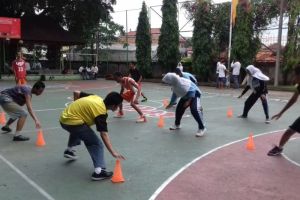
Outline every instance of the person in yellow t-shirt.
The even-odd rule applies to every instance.
[[[124,159],[123,156],[113,149],[108,133],[107,124],[107,110],[115,111],[123,101],[123,99],[119,93],[115,92],[110,93],[103,99],[97,95],[89,94],[84,92],[76,91],[74,94],[74,101],[62,112],[59,120],[62,128],[69,132],[68,146],[64,153],[64,157],[74,160],[78,158],[75,153],[74,146],[79,145],[83,141],[92,159],[95,170],[92,176],[92,180],[103,180],[112,177],[113,173],[106,170],[104,155],[103,145],[101,141],[90,126],[95,124],[97,129],[100,133],[101,139],[112,156],[118,159]]]

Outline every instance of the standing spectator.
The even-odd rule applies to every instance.
[[[162,81],[170,85],[177,96],[181,97],[177,105],[175,115],[175,122],[174,126],[170,127],[170,130],[177,130],[181,128],[180,124],[181,122],[182,117],[186,109],[186,108],[190,107],[190,112],[191,110],[192,115],[197,122],[198,124],[198,131],[197,131],[195,136],[198,137],[204,136],[206,130],[205,126],[203,122],[203,116],[201,103],[200,99],[201,95],[201,92],[197,86],[191,81],[187,79],[179,77],[179,76],[174,73],[168,73],[163,77]]]
[[[140,101],[145,102],[147,101],[147,97],[143,94],[142,89],[142,84],[141,82],[143,77],[142,76],[140,72],[136,67],[135,63],[130,63],[129,66],[130,70],[129,68],[129,77],[133,78],[136,81],[140,88],[141,92],[141,94],[138,94],[143,96],[143,100]],[[138,98],[137,101],[134,103],[138,103]]]
[[[119,72],[115,72],[113,76],[114,76],[114,80],[118,83],[120,83],[121,87],[120,93],[123,98],[124,99],[129,102],[130,102],[131,107],[137,111],[140,116],[139,117],[136,121],[137,123],[142,122],[147,122],[146,117],[140,109],[135,103],[138,98],[138,96],[140,93],[141,88],[138,85],[132,78],[128,77],[123,77],[121,73]],[[123,108],[122,104],[120,104],[119,109],[119,111],[116,117],[123,117],[124,113],[122,108]],[[126,90],[125,92],[123,91]]]
[[[227,70],[224,64],[223,65],[223,61],[221,61],[220,64],[219,64],[217,69],[218,73],[218,88],[223,89],[223,88],[226,83],[226,72]]]
[[[284,145],[286,144],[291,137],[292,136],[297,132],[298,133],[300,133],[300,117],[298,117],[294,122],[293,124],[289,126],[289,127],[284,133],[281,138],[279,142],[279,145],[271,149],[268,153],[269,156],[276,156],[281,154],[283,150]],[[297,100],[300,93],[300,64],[298,64],[294,71],[295,77],[296,86],[295,91],[293,95],[288,102],[280,112],[272,117],[272,119],[276,119],[277,120],[282,116],[284,112],[290,108]]]
[[[0,92],[0,104],[5,112],[9,115],[9,119],[6,124],[1,130],[6,132],[10,132],[12,131],[9,127],[14,121],[18,119],[15,133],[12,141],[24,141],[29,140],[29,137],[22,136],[21,132],[25,123],[27,115],[26,111],[21,107],[26,104],[28,111],[35,123],[37,129],[41,129],[41,125],[32,108],[32,94],[35,94],[37,96],[41,95],[44,90],[45,86],[44,82],[39,81],[34,84],[32,88],[26,85],[16,86],[12,88],[6,89]]]
[[[92,159],[94,167],[94,171],[91,178],[96,181],[110,178],[113,174],[113,172],[106,171],[106,166],[104,158],[104,152],[103,145],[101,141],[90,126],[96,124],[97,130],[100,132],[101,138],[106,147],[113,157],[117,159],[123,159],[125,158],[113,149],[108,133],[107,124],[108,110],[115,111],[122,102],[123,100],[120,94],[116,92],[112,92],[107,95],[104,100],[98,96],[77,91],[75,92],[78,99],[74,99],[74,102],[69,105],[62,113],[59,120],[62,128],[69,132],[68,146],[64,153],[64,157],[74,160],[78,158],[75,152],[74,147],[78,145],[83,141]]]
[[[22,53],[20,52],[18,52],[16,58],[12,63],[12,69],[14,73],[15,77],[16,84],[18,85],[22,85],[26,84],[26,66],[25,61],[22,56]]]
[[[250,88],[253,90],[252,94],[249,96],[245,102],[243,113],[243,114],[238,117],[243,118],[247,118],[248,114],[248,113],[252,107],[259,98],[261,98],[264,110],[266,116],[266,120],[265,123],[270,123],[269,116],[268,104],[267,99],[267,87],[266,80],[267,82],[270,78],[265,75],[257,68],[252,65],[249,65],[246,69],[247,73],[249,76],[248,85],[242,93],[238,98],[241,98],[244,93]]]
[[[234,61],[234,63],[233,61],[231,65],[232,71],[232,75],[234,84],[234,88],[237,89],[239,88],[239,81],[240,71],[241,65],[239,61]]]
[[[216,70],[216,85],[217,89],[219,86],[219,65],[222,63],[218,62],[217,61]]]

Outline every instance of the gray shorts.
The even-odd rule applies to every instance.
[[[4,111],[8,114],[11,119],[17,119],[21,117],[25,117],[27,116],[27,112],[19,105],[13,101],[10,97],[2,94],[0,94],[0,104]]]

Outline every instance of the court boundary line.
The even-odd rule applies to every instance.
[[[300,163],[297,162],[289,158],[286,154],[282,153],[282,155],[285,159],[298,167],[300,167]],[[297,139],[299,139],[300,137],[295,137],[297,138],[292,138],[290,141]]]
[[[248,137],[228,143],[215,148],[200,156],[196,158],[190,162],[185,165],[168,178],[162,183],[150,197],[149,200],[155,200],[159,194],[163,191],[164,188],[180,174],[189,167],[196,162],[201,159],[221,149],[231,145],[237,143],[244,141],[248,139]],[[277,130],[269,132],[258,134],[252,137],[257,137],[269,134],[285,131],[285,129],[281,130]]]
[[[34,188],[43,196],[48,200],[56,200],[49,194],[41,187],[31,179],[24,173],[20,170],[8,160],[2,155],[0,153],[0,159],[4,162],[13,170],[18,174],[28,183]]]

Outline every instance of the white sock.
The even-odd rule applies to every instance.
[[[21,135],[20,132],[21,131],[15,131],[14,137],[15,136],[17,136]]]
[[[96,167],[95,169],[95,173],[98,174],[102,173],[101,172],[101,167]]]

